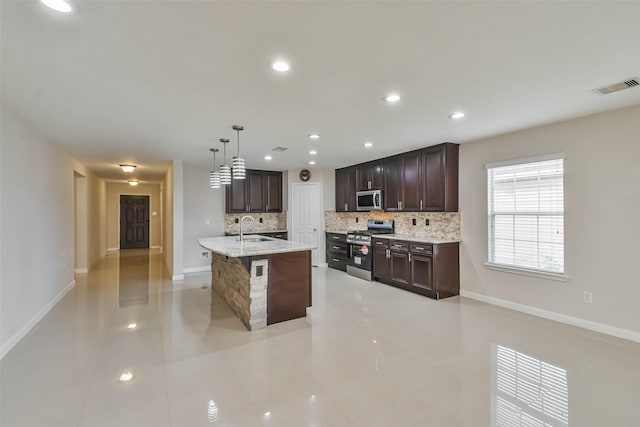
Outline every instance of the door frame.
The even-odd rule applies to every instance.
[[[321,254],[324,252],[319,249],[324,246],[320,243],[324,241],[324,227],[322,203],[320,202],[323,200],[322,193],[322,186],[320,182],[311,182],[301,183],[291,183],[289,195],[289,210],[291,213],[291,231],[290,236],[295,236],[295,228],[294,213],[291,208],[294,206],[294,188],[314,186],[317,188],[317,204],[318,208],[317,217],[317,222],[318,226],[316,230],[317,235],[316,240],[317,243],[316,254],[317,267],[326,266],[326,262],[322,262]]]
[[[121,243],[120,239],[121,235],[121,205],[120,207],[121,196],[145,196],[149,197],[149,249],[155,248],[152,244],[152,233],[151,220],[153,216],[152,213],[152,195],[147,193],[118,193],[118,206],[117,204],[118,214],[117,230],[118,240],[118,251],[122,250],[121,249]]]

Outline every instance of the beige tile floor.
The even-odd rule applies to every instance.
[[[163,270],[160,253],[134,250],[107,255],[88,276],[78,276],[78,285],[1,361],[1,427],[60,426],[188,426],[295,426],[510,426],[640,426],[640,345],[458,297],[439,302],[376,283],[369,283],[334,270],[313,269],[313,307],[308,317],[271,326],[262,331],[248,332],[210,289],[208,275],[191,276],[182,283],[172,284]],[[122,371],[133,371],[134,379],[127,383],[117,382]],[[132,321],[139,325],[134,331],[126,328]]]

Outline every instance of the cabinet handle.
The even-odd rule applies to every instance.
[[[423,208],[423,200],[420,200],[420,209],[422,212]]]
[[[266,207],[266,211],[269,211],[269,204],[267,203]]]
[[[340,247],[338,246],[332,246],[333,249],[340,249]]]
[[[409,253],[408,258],[409,264],[411,261],[411,253]]]
[[[368,183],[368,189],[371,189],[372,187],[372,181],[369,180]]]
[[[340,262],[340,260],[335,258],[331,259],[335,262]]]
[[[344,211],[347,211],[348,209],[348,205],[346,202],[344,205]]]
[[[386,249],[386,258],[390,258],[390,250],[388,249]]]
[[[425,250],[425,248],[421,247],[417,247],[416,245],[415,249],[420,250]]]
[[[404,209],[403,208],[403,201],[399,201],[398,204],[399,207],[397,208],[400,210]]]

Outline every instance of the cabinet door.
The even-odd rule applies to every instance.
[[[335,169],[335,208],[336,212],[343,212],[348,211],[348,200],[347,196],[348,184],[348,178],[349,176],[347,168],[341,169]]]
[[[389,275],[390,269],[389,264],[389,260],[387,257],[387,248],[383,247],[373,247],[373,276],[380,279],[387,280],[389,279]]]
[[[248,171],[245,181],[248,181],[248,192],[249,212],[265,212],[266,208],[266,198],[264,193],[265,185],[264,178],[265,180],[265,175],[259,171]]]
[[[369,164],[362,164],[356,166],[356,191],[360,191],[372,189],[373,185],[372,166]]]
[[[267,198],[266,202],[265,211],[268,212],[282,212],[282,178],[281,173],[267,173],[264,180],[265,186],[264,192]]]
[[[411,280],[410,284],[411,286],[428,290],[433,292],[433,260],[432,256],[416,255],[412,254],[410,263],[411,271]]]
[[[390,280],[395,283],[407,285],[410,281],[410,272],[408,254],[407,252],[398,252],[390,251]]]
[[[379,162],[374,162],[371,166],[371,171],[372,189],[384,189],[384,167],[382,161],[377,161]]]
[[[396,156],[384,160],[384,210],[389,211],[397,211],[398,209],[401,193],[401,187],[400,172],[402,163],[400,157]]]
[[[248,206],[247,194],[246,190],[247,186],[247,179],[243,180],[235,180],[233,178],[231,184],[226,186],[226,213],[240,213],[247,212]]]
[[[405,211],[419,211],[422,187],[420,164],[421,164],[421,152],[414,152],[402,155],[401,188],[402,193],[400,210]]]
[[[422,167],[423,183],[422,196],[423,204],[422,211],[445,211],[445,178],[444,147],[442,146],[436,148],[424,150],[422,154]]]
[[[346,199],[347,203],[348,211],[353,212],[357,212],[356,187],[356,167],[347,168],[347,172]]]

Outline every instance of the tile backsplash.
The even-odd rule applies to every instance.
[[[382,211],[372,212],[350,212],[350,213],[330,211],[325,211],[324,215],[325,219],[325,227],[327,231],[334,230],[350,230],[367,229],[367,219],[393,219],[395,222],[395,233],[402,235],[410,235],[418,237],[428,237],[442,239],[460,239],[460,212],[436,212],[432,213],[418,212],[414,213],[410,212],[386,212]],[[425,225],[427,218],[429,221],[429,226]],[[416,219],[416,226],[413,225],[413,219]],[[357,217],[360,222],[355,222]]]
[[[256,228],[254,229],[250,221],[245,222],[246,231],[250,232],[259,231],[265,232],[279,230],[286,230],[287,228],[286,212],[280,213],[262,213],[240,214],[225,214],[225,233],[235,234],[239,233],[239,222],[235,223],[236,219],[239,221],[244,215],[249,215],[255,218],[256,222]],[[260,218],[262,218],[263,222],[259,222]]]

